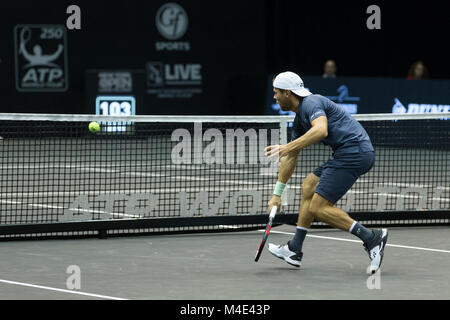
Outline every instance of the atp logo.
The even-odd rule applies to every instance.
[[[63,25],[17,25],[14,30],[15,46],[16,87],[18,91],[66,91],[68,87],[66,31]]]
[[[179,5],[175,3],[167,3],[161,7],[158,11],[156,15],[156,26],[161,35],[165,38],[169,40],[176,40],[182,37],[186,33],[188,25],[188,16],[185,10]]]

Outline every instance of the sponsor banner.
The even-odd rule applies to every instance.
[[[148,20],[143,26],[147,35],[148,49],[142,67],[145,73],[144,105],[146,109],[145,114],[214,114],[223,111],[225,103],[225,94],[230,75],[227,74],[223,62],[227,56],[222,47],[223,29],[224,17],[202,14],[206,10],[210,10],[216,5],[211,3],[203,4],[201,11],[195,3],[163,1],[152,1],[147,7]],[[210,108],[211,101],[215,101],[214,108]],[[225,76],[217,77],[220,73]]]
[[[394,104],[392,108],[392,113],[395,114],[406,114],[404,113],[413,114],[438,113],[445,113],[450,112],[450,104],[445,105],[443,104],[436,105],[438,104],[415,103],[408,103],[406,107],[398,98],[394,98]],[[446,120],[449,118],[441,118],[441,120]]]
[[[190,63],[186,64],[178,63],[172,64],[159,61],[157,62],[147,62],[146,66],[147,76],[147,94],[155,96],[160,99],[171,98],[192,98],[193,95],[202,93],[202,65],[198,63]]]
[[[15,67],[16,89],[20,91],[36,92],[43,91],[52,92],[65,91],[68,89],[68,75],[67,42],[66,29],[64,25],[36,24],[23,24],[15,26],[14,31],[15,53]]]
[[[272,190],[250,189],[243,188],[235,190],[195,190],[175,192],[161,191],[129,193],[125,192],[109,193],[99,193],[95,195],[80,194],[72,198],[68,207],[60,218],[58,222],[73,221],[83,221],[116,219],[145,218],[175,216],[184,217],[253,214],[267,214],[267,200]],[[336,204],[348,212],[356,211],[359,203],[369,194],[373,200],[369,206],[369,210],[377,211],[441,210],[448,207],[448,200],[443,196],[444,191],[438,187],[387,187],[383,185],[377,185],[370,189],[363,192],[354,190],[349,192]],[[299,194],[295,189],[285,190],[283,197],[283,209],[290,213],[298,210]],[[168,212],[168,207],[173,209]]]
[[[133,92],[133,80],[131,72],[127,71],[101,71],[97,73],[98,77],[98,92],[104,92],[113,93],[115,92],[122,93]]]
[[[325,79],[319,76],[303,76],[305,87],[315,94],[320,94],[327,97],[344,108],[350,113],[368,114],[377,113],[421,113],[450,112],[450,80],[413,80],[386,78],[341,77],[330,79]],[[274,105],[272,84],[273,74],[268,79],[266,114],[281,114],[279,106]]]
[[[177,41],[184,36],[188,28],[189,22],[189,18],[187,13],[183,7],[176,3],[165,3],[157,10],[155,17],[155,24],[159,33],[164,40],[155,42],[155,51],[191,51],[191,43],[188,41]]]
[[[198,52],[193,45],[192,41],[199,43],[198,35],[190,32],[190,22],[189,13],[193,8],[185,8],[180,4],[172,2],[159,4],[155,12],[155,24],[153,28],[156,34],[154,45],[154,55],[151,57],[158,57],[158,59],[147,61],[145,66],[146,74],[146,93],[152,98],[156,98],[156,101],[171,99],[181,99],[190,100],[196,95],[202,96],[203,90],[203,60],[208,58],[204,55],[198,57]]]
[[[144,70],[86,70],[85,90],[86,94],[86,110],[88,114],[119,115],[132,115],[139,114],[139,109],[143,104],[143,99],[145,83]]]

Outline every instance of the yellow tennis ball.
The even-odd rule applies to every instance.
[[[95,132],[99,131],[100,127],[98,123],[96,122],[90,122],[89,125],[89,129],[90,131],[95,133]]]

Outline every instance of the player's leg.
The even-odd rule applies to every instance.
[[[355,222],[344,210],[337,208],[334,204],[340,200],[354,184],[358,178],[361,170],[356,166],[353,168],[348,166],[348,162],[340,159],[333,159],[324,169],[314,195],[310,203],[309,208],[310,213],[318,220],[344,231],[350,231]],[[360,232],[356,235],[365,243],[370,242],[374,236],[372,230],[368,229],[361,225],[358,225]]]
[[[302,192],[300,210],[296,232],[292,240],[290,240],[287,244],[277,245],[269,243],[269,251],[277,257],[284,260],[288,263],[297,267],[301,266],[301,261],[303,254],[301,251],[304,239],[305,239],[307,231],[315,217],[309,212],[309,206],[314,194],[314,191],[319,181],[319,177],[312,173],[303,181],[301,191]]]
[[[309,211],[309,206],[313,197],[315,193],[315,190],[320,178],[313,173],[310,173],[307,177],[302,184],[301,191],[301,201],[298,220],[297,225],[298,227],[302,227],[306,229],[310,227],[314,219],[314,215]]]
[[[343,210],[334,206],[334,204],[321,195],[316,192],[310,202],[309,210],[310,214],[314,217],[319,221],[323,222],[333,227],[340,229],[344,231],[349,231],[354,222],[354,220]],[[369,229],[365,229],[369,232],[367,240],[371,240],[372,236],[372,233]]]
[[[301,191],[301,201],[297,225],[295,234],[292,240],[288,242],[289,249],[294,252],[301,252],[304,240],[308,231],[314,219],[314,215],[310,212],[309,207],[315,192],[315,189],[318,183],[320,178],[313,173],[307,176],[307,177],[302,184]]]
[[[315,193],[310,203],[309,208],[310,213],[317,219],[341,230],[348,231],[354,226],[355,221],[343,210],[334,206],[351,188],[359,177],[370,170],[374,163],[374,152],[368,153],[342,155],[338,157],[330,159],[323,167],[318,185],[315,190]],[[361,230],[359,235],[364,242],[369,241],[373,234],[366,228],[360,226]]]
[[[381,265],[384,254],[384,250],[387,240],[388,233],[387,229],[369,229],[355,221],[343,210],[334,206],[331,202],[320,195],[316,193],[311,201],[309,208],[310,213],[318,220],[326,223],[336,228],[352,233],[363,241],[364,248],[369,255],[371,262],[369,269],[372,274],[377,271]]]
[[[345,195],[359,177],[370,170],[374,163],[374,153],[363,153],[331,160],[325,167],[321,175],[319,183],[316,189],[316,193],[313,197],[310,203],[309,208],[310,213],[318,220],[326,223],[336,228],[352,233],[363,241],[364,246],[371,260],[371,271],[373,272],[377,270],[381,264],[387,239],[387,229],[372,230],[367,228],[355,221],[343,210],[334,206],[335,203]]]

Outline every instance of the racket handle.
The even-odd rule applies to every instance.
[[[277,212],[278,207],[277,206],[273,206],[270,213],[269,218],[272,219],[276,216],[275,215]]]

